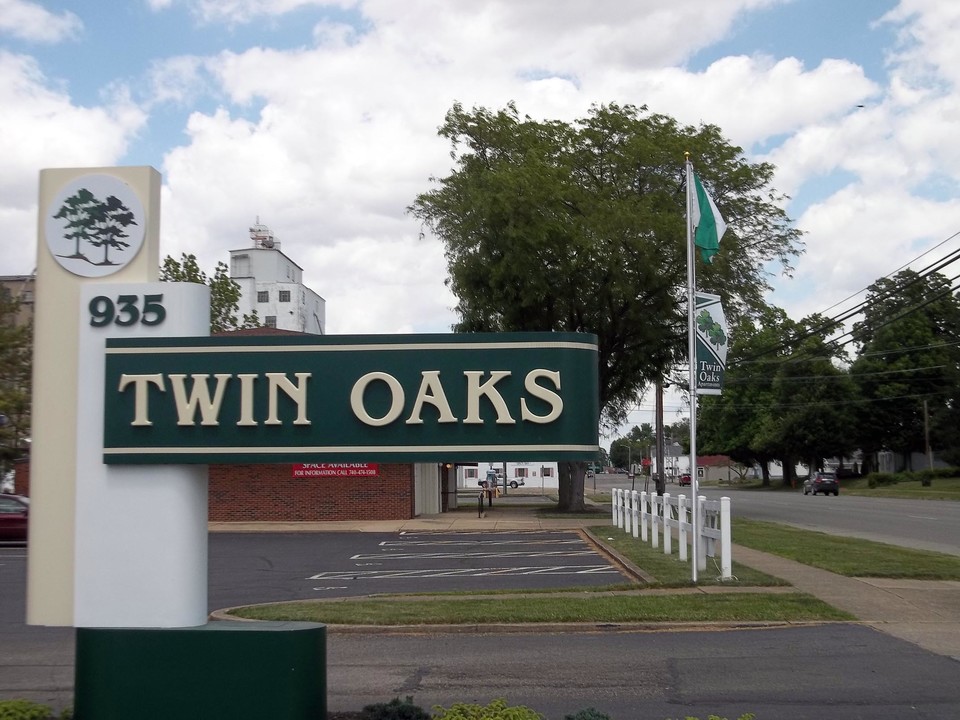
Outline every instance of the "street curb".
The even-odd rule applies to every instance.
[[[711,632],[796,627],[812,627],[836,624],[851,624],[849,621],[813,620],[809,621],[754,621],[632,622],[614,623],[592,622],[548,623],[493,623],[390,625],[362,625],[324,624],[329,633],[346,634],[511,634],[534,633],[584,633],[627,632],[631,633],[686,632],[707,631]],[[263,621],[229,615],[230,611],[238,608],[228,608],[215,611],[209,615],[209,621],[259,622]],[[288,604],[292,601],[285,601],[244,607]]]
[[[640,568],[617,551],[607,545],[592,532],[587,528],[582,528],[579,532],[586,540],[594,546],[597,551],[606,556],[620,566],[621,570],[632,577],[635,581],[639,581],[648,585],[653,585],[657,583],[656,578]]]

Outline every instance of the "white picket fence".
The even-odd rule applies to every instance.
[[[668,492],[660,496],[655,492],[635,491],[613,488],[612,513],[613,524],[645,542],[650,542],[653,548],[658,548],[662,539],[664,554],[672,554],[673,536],[676,529],[680,561],[687,561],[693,536],[692,505],[684,494],[673,497]],[[727,496],[714,501],[700,495],[697,503],[700,516],[698,527],[700,535],[697,563],[698,570],[706,570],[707,557],[716,557],[719,543],[721,579],[725,580],[732,579],[732,563],[730,517],[730,500]]]

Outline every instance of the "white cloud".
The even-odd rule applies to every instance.
[[[798,220],[806,230],[807,254],[794,281],[809,292],[793,303],[791,316],[795,319],[819,311],[865,288],[880,278],[896,272],[926,250],[960,230],[960,198],[939,202],[910,195],[893,185],[886,192],[854,184],[836,193],[824,202],[811,206]],[[919,261],[916,270],[947,253],[942,251]]]
[[[849,60],[833,59],[808,67],[795,58],[746,53],[721,58],[699,73],[683,65],[699,50],[728,37],[744,14],[781,0],[715,0],[706,14],[701,0],[641,0],[585,4],[580,0],[486,0],[468,3],[426,0],[147,0],[156,12],[184,6],[202,22],[238,26],[308,7],[350,12],[314,13],[313,45],[290,50],[271,48],[268,33],[261,47],[229,53],[216,46],[190,55],[155,57],[147,78],[153,93],[150,104],[195,108],[182,129],[186,142],[163,152],[163,253],[195,252],[207,269],[248,243],[247,229],[257,215],[279,235],[284,251],[304,268],[305,282],[326,298],[331,332],[445,330],[453,320],[442,250],[404,211],[418,193],[429,189],[428,177],[449,172],[448,146],[435,133],[453,102],[499,108],[514,99],[521,113],[566,120],[584,115],[592,103],[641,103],[686,123],[715,123],[731,141],[777,164],[776,187],[798,198],[789,208],[806,234],[807,252],[797,262],[797,280],[779,282],[773,301],[789,297],[788,312],[812,312],[833,294],[863,288],[924,242],[941,240],[958,217],[952,198],[960,166],[960,147],[952,142],[960,110],[956,89],[960,6],[940,0],[905,0],[882,21],[903,30],[882,85]],[[93,107],[80,107],[31,58],[0,54],[0,95],[13,129],[0,137],[7,166],[0,169],[0,217],[23,218],[34,201],[36,170],[45,165],[96,165],[123,162],[126,150],[147,119],[120,91]],[[895,206],[904,220],[884,216]],[[356,27],[344,24],[349,17],[361,18]]]
[[[752,146],[776,136],[788,135],[814,123],[837,120],[867,98],[879,93],[880,88],[864,76],[863,69],[847,61],[827,60],[809,71],[795,57],[774,61],[768,57],[735,56],[723,58],[713,63],[703,73],[692,73],[682,68],[666,68],[634,74],[630,94],[640,97],[653,109],[673,115],[684,122],[697,125],[702,122],[719,126],[726,137],[749,152]]]
[[[131,139],[144,122],[144,116],[119,89],[103,107],[87,108],[75,105],[64,91],[53,86],[31,58],[0,51],[0,107],[4,108],[3,131],[0,136],[0,212],[17,223],[7,227],[13,237],[34,238],[36,234],[36,209],[37,185],[40,169],[48,167],[76,167],[114,165],[122,158]],[[5,244],[4,254],[13,272],[26,272],[35,265],[34,243]]]
[[[27,0],[0,0],[0,32],[25,40],[41,43],[57,43],[63,40],[76,37],[83,30],[83,24],[76,15],[68,11],[56,14],[50,12],[38,4]]]
[[[956,42],[957,35],[960,30],[960,5],[954,2],[943,2],[939,0],[901,0],[895,8],[885,15],[881,22],[899,25],[899,46],[889,53],[894,70],[894,76],[909,86],[919,87],[930,86],[941,86],[945,83],[950,87],[955,87],[960,79],[960,48]]]

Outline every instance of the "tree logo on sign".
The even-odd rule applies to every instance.
[[[143,243],[145,221],[142,203],[131,187],[117,177],[103,174],[92,174],[77,178],[62,187],[47,211],[45,232],[47,245],[55,260],[70,273],[86,277],[102,277],[114,273],[126,265],[135,257]]]
[[[718,348],[726,344],[727,339],[723,327],[720,323],[716,322],[709,311],[705,309],[698,314],[696,319],[698,328],[701,334],[707,338],[711,344]]]

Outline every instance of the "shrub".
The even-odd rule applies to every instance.
[[[446,709],[440,706],[434,707],[434,720],[545,720],[543,716],[526,706],[507,706],[504,699],[496,699],[486,706],[482,706],[474,704],[455,704]]]
[[[898,483],[901,479],[900,474],[890,473],[871,473],[868,477],[868,486],[871,488],[893,485]]]
[[[361,720],[431,720],[431,714],[421,707],[412,703],[412,697],[408,696],[405,701],[395,698],[388,703],[379,703],[365,706],[360,713]]]
[[[0,700],[0,720],[47,720],[52,717],[52,710],[47,706],[21,699],[13,700]]]
[[[572,715],[566,715],[564,720],[611,720],[610,716],[591,707],[579,711]]]
[[[932,479],[941,478],[952,478],[960,476],[960,470],[956,467],[945,467],[941,468],[925,469],[915,471],[905,471],[897,473],[872,473],[866,477],[869,488],[873,488],[891,485],[901,482],[918,481],[924,486],[930,487]]]

